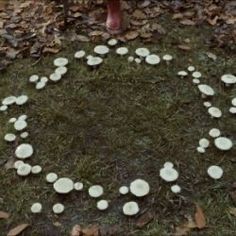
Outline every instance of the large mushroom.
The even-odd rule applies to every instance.
[[[146,56],[150,55],[150,53],[149,49],[145,48],[138,48],[135,50],[135,54],[140,57],[143,58],[148,57]]]
[[[57,67],[59,67],[66,66],[68,63],[69,62],[67,58],[59,57],[60,58],[56,58],[54,61],[54,65]]]
[[[229,138],[225,137],[219,137],[215,139],[214,142],[215,146],[220,150],[222,151],[226,151],[230,150],[233,146],[233,144],[231,140]]]
[[[213,118],[218,118],[222,117],[222,112],[219,108],[215,107],[210,107],[208,110],[208,112],[211,116]]]
[[[74,186],[74,185],[73,181],[69,178],[63,177],[64,178],[60,178],[54,183],[53,187],[56,192],[60,194],[67,194],[73,190]]]
[[[123,207],[123,211],[124,215],[131,216],[136,215],[139,211],[140,210],[138,204],[136,202],[132,201],[125,203]]]
[[[16,157],[20,159],[24,159],[28,158],[32,156],[34,151],[32,145],[26,143],[22,143],[24,144],[21,144],[16,148],[15,153]]]
[[[104,56],[109,53],[109,48],[105,45],[99,45],[95,47],[94,50],[95,53],[101,56]]]
[[[230,86],[235,84],[236,82],[236,76],[235,76],[231,74],[224,74],[223,76],[222,74],[221,80],[226,86]]]
[[[199,86],[198,84],[198,88],[204,98],[206,97],[210,97],[215,95],[215,92],[213,88],[208,85],[204,84],[200,84]]]
[[[144,180],[140,179],[137,179],[131,183],[130,186],[130,192],[137,197],[142,197],[147,195],[150,191],[150,187],[148,183]]]
[[[179,173],[174,168],[164,167],[160,170],[160,177],[167,182],[172,182],[177,180],[179,176]]]
[[[211,178],[216,180],[221,178],[223,175],[223,170],[220,166],[212,165],[214,166],[210,166],[207,171],[208,174]]]
[[[26,176],[30,174],[31,172],[31,166],[28,164],[25,163],[20,165],[19,166],[17,169],[17,174],[20,176]]]
[[[97,198],[103,195],[104,191],[102,186],[98,185],[94,185],[90,187],[88,191],[90,197],[95,198]]]
[[[158,55],[152,54],[150,55],[148,55],[145,59],[146,63],[152,65],[156,65],[160,63],[160,57]]]

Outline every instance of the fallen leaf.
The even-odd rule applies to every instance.
[[[190,231],[196,228],[197,226],[193,220],[191,220],[193,219],[189,217],[188,220],[188,222],[182,225],[176,227],[175,231],[174,236],[185,236],[190,234],[188,233],[192,232]]]
[[[0,219],[8,219],[10,216],[10,214],[6,212],[2,211],[0,211]]]
[[[191,49],[191,47],[186,45],[178,45],[178,48],[185,51],[190,51]]]
[[[198,229],[202,229],[206,227],[206,221],[204,213],[202,209],[199,205],[196,205],[195,221],[196,224]]]
[[[184,19],[179,22],[183,25],[190,26],[194,26],[195,24],[195,22],[189,19]]]
[[[142,228],[153,220],[154,217],[152,213],[151,212],[147,212],[145,213],[139,217],[136,223],[136,225],[138,228]]]
[[[99,227],[98,225],[93,225],[91,226],[90,226],[86,228],[85,227],[82,231],[82,235],[85,236],[99,236],[100,232]]]
[[[126,36],[124,36],[126,40],[133,40],[138,37],[139,33],[136,31],[129,31],[129,32],[124,35]]]
[[[76,225],[72,228],[71,235],[72,236],[82,236],[82,231],[81,226],[77,224],[78,225]]]
[[[22,232],[27,228],[29,227],[29,224],[22,224],[20,225],[19,225],[12,229],[8,232],[7,236],[16,236],[20,234]]]
[[[236,217],[236,208],[229,208],[229,210],[228,210],[230,214]]]

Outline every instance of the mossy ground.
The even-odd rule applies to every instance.
[[[118,235],[140,235],[144,236],[169,235],[173,234],[173,227],[184,222],[184,216],[194,212],[194,202],[199,203],[205,212],[209,228],[200,232],[193,232],[192,235],[235,235],[236,218],[227,214],[227,208],[234,206],[229,197],[229,186],[236,179],[235,164],[235,149],[228,153],[218,153],[212,145],[203,156],[195,151],[199,138],[207,137],[210,128],[219,127],[224,134],[235,140],[236,128],[235,118],[228,114],[231,98],[235,96],[236,90],[223,88],[219,78],[224,72],[235,73],[236,60],[232,52],[225,49],[210,49],[203,41],[213,32],[206,27],[189,27],[183,28],[170,20],[162,19],[168,32],[160,41],[147,45],[151,51],[160,55],[167,53],[174,55],[175,61],[168,66],[163,63],[156,67],[126,63],[127,59],[111,53],[99,70],[91,71],[83,63],[73,60],[73,53],[80,48],[85,48],[87,52],[92,52],[93,45],[66,44],[62,52],[54,57],[50,56],[45,57],[38,63],[33,65],[34,61],[27,59],[16,61],[0,79],[0,90],[1,98],[11,95],[26,94],[31,98],[26,106],[10,108],[7,113],[0,116],[1,137],[0,152],[1,164],[14,156],[14,145],[8,145],[3,140],[4,134],[13,129],[7,122],[9,118],[23,114],[28,114],[28,130],[30,134],[28,141],[35,147],[35,153],[28,163],[39,164],[43,167],[43,173],[38,176],[31,176],[23,179],[18,177],[14,170],[6,170],[3,163],[0,169],[1,183],[0,195],[1,199],[1,210],[11,212],[11,218],[0,222],[0,235],[6,235],[7,230],[20,223],[30,223],[32,227],[21,235],[67,235],[70,228],[75,224],[86,225],[96,223],[108,225],[116,224],[124,230]],[[120,185],[129,183],[136,178],[143,178],[150,183],[152,190],[150,195],[142,200],[138,200],[142,211],[153,211],[155,216],[153,222],[141,231],[135,228],[136,218],[128,219],[121,214],[122,203],[133,198],[131,196],[119,197],[117,192]],[[106,190],[104,198],[112,200],[108,212],[100,213],[95,206],[96,202],[88,197],[87,193],[73,193],[65,197],[57,196],[50,185],[45,183],[45,174],[49,172],[55,172],[60,176],[67,176],[85,183],[85,190],[92,184],[102,184]],[[180,79],[175,75],[179,70],[186,69],[187,65],[194,65],[203,75],[202,80],[216,89],[217,95],[212,102],[223,110],[224,116],[221,120],[210,119],[203,105],[197,89],[192,83],[190,78]],[[52,60],[58,55],[69,57],[70,62],[68,75],[60,83],[48,85],[43,91],[38,92],[26,81],[31,74],[49,75],[53,69]],[[181,196],[177,197],[170,193],[170,186],[159,179],[159,170],[165,161],[173,161],[180,172],[178,183],[183,189]],[[206,174],[206,168],[212,164],[219,164],[224,168],[225,174],[222,180],[215,182],[209,179]],[[59,201],[66,205],[66,212],[60,217],[54,216],[51,211],[52,205]],[[44,208],[42,215],[33,217],[30,213],[31,203],[41,201]],[[193,50],[186,52],[180,50],[175,46],[183,42],[187,37]],[[132,52],[144,43],[137,41],[127,45]],[[210,51],[217,55],[217,60],[213,61],[205,54]]]

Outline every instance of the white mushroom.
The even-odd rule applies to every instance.
[[[167,168],[165,167],[161,169],[160,172],[160,177],[167,182],[172,182],[178,179],[179,175],[177,171],[173,168]]]
[[[224,137],[219,137],[215,139],[214,142],[215,145],[219,150],[226,151],[230,150],[233,146],[233,145],[232,141],[228,138]]]
[[[59,67],[55,69],[55,73],[61,75],[61,76],[66,74],[68,70],[64,65],[63,67]]]
[[[116,49],[116,54],[121,55],[119,56],[124,56],[124,55],[128,54],[129,51],[127,47],[120,47]]]
[[[173,168],[174,166],[174,164],[173,163],[168,161],[169,162],[165,162],[163,166],[165,167],[163,168]]]
[[[42,211],[42,204],[40,203],[34,203],[31,207],[31,212],[35,214],[41,213]]]
[[[105,45],[99,45],[94,48],[94,52],[99,55],[103,56],[109,53],[109,48]]]
[[[178,185],[175,185],[171,186],[171,191],[176,194],[180,193],[181,191],[181,187]]]
[[[234,98],[233,98],[231,102],[234,107],[236,107],[236,97]]]
[[[74,189],[77,191],[82,191],[83,189],[83,183],[81,182],[76,182],[74,185]]]
[[[74,54],[74,56],[77,60],[78,59],[84,58],[86,53],[85,52],[84,50],[80,50],[78,51]]]
[[[207,171],[208,175],[213,179],[217,179],[216,180],[221,178],[223,175],[223,169],[221,167],[214,165],[212,166],[210,166]]]
[[[19,165],[17,169],[17,174],[20,176],[26,176],[30,174],[31,172],[31,166],[28,164],[24,163],[24,164]]]
[[[190,72],[191,72],[195,71],[195,67],[194,66],[190,66],[186,69]]]
[[[69,62],[67,58],[66,58],[61,57],[56,59],[54,60],[54,64],[57,68],[58,67],[66,66],[68,63]]]
[[[205,149],[209,147],[210,143],[210,141],[208,139],[204,138],[203,138],[199,140],[199,146],[205,148]]]
[[[200,80],[198,79],[194,79],[192,80],[193,84],[197,84],[196,85],[200,84]]]
[[[99,57],[90,57],[87,62],[88,65],[92,67],[96,67],[102,63],[103,61],[103,59]]]
[[[173,56],[172,56],[168,54],[167,54],[163,56],[163,60],[167,62],[167,63],[173,60]]]
[[[36,166],[33,166],[31,170],[32,174],[37,174],[41,173],[42,169],[42,167],[38,165],[34,165]]]
[[[216,107],[211,107],[208,109],[208,113],[212,116],[211,117],[215,118],[219,118],[222,117],[222,113],[220,109]]]
[[[17,119],[15,117],[11,117],[13,118],[10,118],[8,122],[11,123],[15,123]]]
[[[42,90],[46,85],[46,83],[41,81],[40,81],[36,84],[35,88],[38,90]]]
[[[236,83],[236,76],[235,76],[231,74],[225,74],[221,77],[221,81],[224,83],[225,83],[226,86],[228,86],[232,85]]]
[[[200,72],[196,71],[192,73],[192,77],[198,79],[202,77],[202,74]]]
[[[134,61],[134,57],[133,56],[129,56],[128,58],[128,62],[133,62]]]
[[[51,173],[53,172],[49,173],[46,175],[46,181],[49,183],[53,183],[58,179],[58,175],[55,173]]]
[[[52,73],[49,78],[50,78],[50,80],[54,82],[59,82],[57,81],[61,80],[61,75],[57,73]]]
[[[14,96],[8,96],[10,97],[6,97],[2,102],[2,105],[4,105],[8,106],[14,104],[16,101],[16,97]]]
[[[90,187],[88,191],[90,197],[94,198],[98,198],[98,197],[102,196],[104,191],[102,186],[98,185],[94,185]]]
[[[207,108],[208,108],[212,106],[211,102],[206,101],[202,104]]]
[[[28,118],[27,115],[23,114],[22,116],[21,114],[18,118],[18,120],[26,120]]]
[[[201,93],[205,96],[214,96],[215,94],[215,90],[214,92],[213,88],[208,85],[204,84],[200,84],[199,86],[198,84],[198,88]]]
[[[20,165],[25,164],[22,160],[17,160],[19,161],[15,161],[14,164],[14,168],[17,169],[18,169]]]
[[[136,202],[132,201],[125,203],[123,207],[123,211],[124,215],[131,216],[136,215],[139,211],[140,210],[138,204]]]
[[[4,137],[4,140],[8,142],[14,142],[16,139],[16,135],[11,133],[7,133]]]
[[[135,54],[140,57],[143,58],[148,57],[146,56],[150,55],[150,53],[149,49],[145,48],[138,48],[135,50]]]
[[[28,96],[26,95],[20,95],[22,96],[18,96],[16,99],[16,104],[20,106],[21,105],[25,104],[28,100]]]
[[[108,201],[106,200],[101,200],[97,202],[97,208],[102,211],[107,209],[109,205]]]
[[[49,80],[48,77],[44,76],[42,78],[41,76],[40,82],[41,82],[46,84],[48,81]]]
[[[27,126],[27,122],[25,120],[19,119],[14,123],[14,126],[15,130],[20,131],[26,128]]]
[[[121,186],[119,189],[119,193],[123,195],[125,195],[129,193],[129,188],[126,186]]]
[[[176,74],[179,74],[177,75],[181,77],[185,77],[189,74],[185,71],[180,71]]]
[[[55,204],[53,206],[53,211],[55,214],[59,214],[63,213],[65,208],[63,204],[59,203]]]
[[[32,156],[34,151],[33,150],[33,149],[32,145],[26,143],[22,143],[24,144],[21,144],[16,148],[15,153],[16,157],[20,159],[24,159],[28,158]]]
[[[135,58],[134,60],[137,64],[141,64],[142,60],[139,58]]]
[[[209,136],[213,137],[211,138],[216,138],[220,136],[221,134],[220,130],[216,128],[212,128],[209,132]]]
[[[0,106],[0,111],[6,111],[8,108],[9,107],[5,105],[1,105],[3,106]]]
[[[145,59],[146,63],[152,65],[156,65],[160,63],[160,57],[158,55],[152,54],[150,55],[148,55]]]
[[[130,191],[134,196],[138,197],[142,197],[148,195],[150,191],[150,187],[148,183],[144,180],[141,179],[137,179],[132,182],[131,181],[130,187]]]
[[[74,187],[74,185],[73,181],[69,178],[63,177],[64,178],[59,178],[55,183],[54,181],[53,187],[56,192],[60,194],[66,194],[72,191]]]
[[[229,112],[234,115],[236,114],[236,107],[230,107]]]
[[[111,39],[106,43],[110,46],[116,46],[118,44],[118,40],[116,39]]]
[[[30,84],[31,83],[35,83],[39,80],[39,76],[37,75],[31,75],[29,79]]]
[[[20,136],[22,139],[26,139],[29,135],[29,133],[28,132],[24,132],[20,134]]]
[[[206,152],[205,148],[200,146],[201,147],[197,147],[197,152],[203,154]]]

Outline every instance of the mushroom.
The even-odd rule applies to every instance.
[[[158,55],[152,54],[150,55],[148,55],[145,59],[146,63],[152,65],[156,65],[160,63],[160,57]]]
[[[167,54],[163,56],[163,60],[166,61],[167,64],[169,64],[169,62],[173,60],[173,56],[172,56],[168,54]]]
[[[201,147],[197,147],[198,154],[199,153],[204,154],[206,152],[205,148],[200,146]]]
[[[198,79],[202,77],[202,74],[200,72],[196,71],[192,73],[192,77],[196,79]]]
[[[107,200],[101,200],[97,202],[97,208],[102,211],[107,209],[109,205]]]
[[[202,104],[207,108],[208,108],[212,106],[211,102],[206,101]]]
[[[119,193],[123,195],[125,195],[129,193],[129,188],[126,186],[121,186],[119,189]]]
[[[171,186],[171,191],[176,194],[180,193],[181,191],[181,187],[178,185],[175,185]]]
[[[236,76],[235,76],[231,74],[224,74],[221,78],[221,80],[226,86],[230,86],[236,83]]]
[[[74,58],[79,59],[84,58],[86,53],[85,52],[84,50],[80,50],[78,51],[74,54]]]
[[[181,77],[185,77],[189,74],[185,71],[180,71],[176,74]]]
[[[198,84],[198,88],[200,92],[201,92],[204,97],[208,97],[216,95],[215,94],[215,90],[214,92],[213,88],[208,85],[204,84],[200,84],[199,86]]]
[[[16,97],[14,96],[10,96],[3,99],[5,100],[2,101],[2,105],[4,105],[8,106],[14,104],[16,101]]]
[[[222,117],[222,113],[220,109],[216,107],[211,107],[208,109],[208,113],[212,116],[211,117],[215,118],[219,118]]]
[[[190,72],[194,72],[195,71],[195,67],[193,66],[188,66],[187,70]]]
[[[61,58],[57,58],[54,60],[54,64],[57,68],[58,67],[66,66],[68,63],[69,62],[67,58],[59,57]]]
[[[54,182],[54,183],[53,187],[56,192],[60,194],[67,194],[73,190],[74,186],[74,185],[73,181],[69,178],[63,177],[64,178],[60,178]]]
[[[213,165],[209,167],[207,171],[208,174],[211,178],[216,180],[221,178],[223,175],[223,169],[219,166]]]
[[[24,164],[19,165],[17,169],[17,174],[20,176],[26,176],[30,174],[31,172],[31,166],[28,164],[24,163]]]
[[[99,57],[90,57],[87,62],[88,65],[94,68],[97,68],[103,61],[103,59]]]
[[[34,203],[31,207],[31,212],[35,214],[41,213],[42,211],[42,204],[40,203]]]
[[[174,164],[173,163],[168,161],[169,162],[165,162],[163,166],[165,167],[163,168],[173,168],[174,166]]]
[[[17,169],[18,169],[20,165],[25,164],[22,160],[17,160],[19,161],[15,161],[14,164],[14,168]]]
[[[209,136],[213,137],[211,138],[216,138],[220,136],[221,134],[220,130],[216,128],[212,128],[209,132]]]
[[[95,198],[97,198],[101,196],[101,194],[102,196],[104,191],[102,186],[98,185],[94,185],[90,187],[88,191],[90,197]]]
[[[27,126],[27,122],[26,121],[22,119],[18,119],[14,124],[14,126],[15,130],[20,131],[26,128]]]
[[[20,95],[22,96],[18,96],[16,99],[16,104],[20,106],[21,105],[25,104],[28,100],[28,96],[26,95]]]
[[[39,76],[37,75],[31,75],[29,79],[30,84],[31,83],[35,83],[39,80]]]
[[[230,107],[229,112],[234,115],[236,114],[236,107]]]
[[[76,182],[74,185],[74,189],[77,191],[82,191],[83,189],[83,183],[81,182]]]
[[[11,133],[7,133],[4,137],[4,140],[8,142],[14,142],[16,139],[16,135]]]
[[[11,117],[13,118],[10,118],[8,122],[11,123],[15,123],[17,119],[15,117]]]
[[[233,98],[231,102],[234,107],[236,107],[236,97],[234,98]]]
[[[63,213],[65,208],[63,204],[59,203],[57,203],[53,205],[53,211],[55,214],[59,214]]]
[[[161,169],[160,172],[160,177],[167,182],[172,182],[178,179],[179,175],[177,171],[173,168],[167,168],[165,167]]]
[[[50,78],[50,80],[54,82],[59,82],[57,81],[61,80],[61,75],[57,73],[56,74],[55,72],[51,74],[49,78]]]
[[[196,85],[200,84],[200,80],[198,79],[194,79],[192,80],[193,84],[198,84]]]
[[[40,82],[41,82],[46,84],[48,81],[49,80],[48,77],[44,76],[42,78],[41,76]]]
[[[118,44],[118,40],[116,39],[112,39],[108,40],[107,44],[110,46],[116,46]]]
[[[52,173],[48,173],[46,176],[46,181],[49,183],[53,183],[58,179],[58,175],[56,173],[50,172]]]
[[[133,62],[134,61],[134,57],[133,56],[129,56],[128,58],[128,62]]]
[[[142,60],[139,58],[135,58],[134,60],[137,64],[141,64]]]
[[[109,48],[105,45],[99,45],[95,47],[94,50],[95,53],[101,56],[104,56],[109,53]]]
[[[61,67],[59,67],[55,69],[55,73],[61,75],[61,76],[66,74],[68,70],[67,67],[63,66]]]
[[[232,141],[228,138],[224,137],[219,137],[215,139],[214,142],[215,146],[220,150],[222,151],[226,151],[230,150],[233,146],[233,145]]]
[[[130,185],[130,192],[137,197],[142,197],[148,195],[150,191],[150,187],[148,183],[144,180],[140,179],[137,179],[133,181]]]
[[[116,49],[116,54],[121,55],[119,56],[124,56],[124,55],[128,54],[129,51],[127,47],[120,47]]]
[[[28,158],[32,156],[34,151],[33,150],[33,149],[32,145],[26,143],[22,143],[24,144],[21,144],[16,148],[15,153],[16,157],[20,159],[24,159]]]
[[[123,207],[123,211],[124,215],[131,216],[136,215],[139,211],[140,210],[138,204],[136,202],[132,201],[125,203]]]
[[[42,169],[42,167],[38,165],[34,165],[36,166],[33,166],[31,170],[32,174],[37,174],[41,173]]]
[[[135,50],[135,54],[140,57],[143,58],[148,57],[146,56],[150,55],[150,53],[149,49],[145,48],[138,48]]]
[[[205,148],[205,149],[208,148],[210,143],[208,139],[204,138],[203,138],[199,140],[199,146]]]
[[[5,105],[1,105],[3,106],[0,106],[0,111],[6,111],[8,108],[9,107]]]
[[[27,115],[23,114],[22,116],[21,114],[18,118],[18,120],[26,120],[28,118]]]
[[[20,136],[22,139],[26,139],[29,135],[29,133],[28,132],[24,132],[20,134]]]

